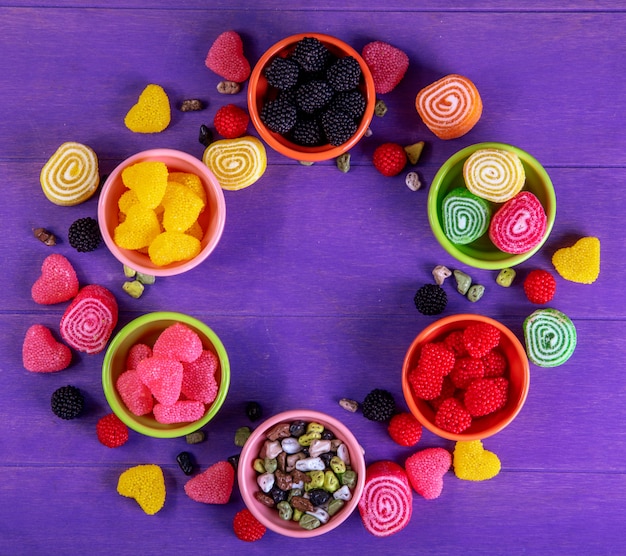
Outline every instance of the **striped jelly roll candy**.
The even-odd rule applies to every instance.
[[[457,74],[450,74],[429,85],[418,92],[415,103],[418,114],[427,127],[440,139],[452,139],[460,137],[470,131],[479,120],[482,114],[482,100],[476,87],[470,79]]]
[[[547,218],[543,207],[538,199],[532,192],[522,191],[501,206],[493,216],[489,228],[489,236],[494,245],[503,252],[514,254],[526,253],[540,244],[544,236],[547,224]]]
[[[443,230],[447,238],[453,243],[462,245],[470,243],[484,235],[488,231],[491,215],[491,209],[488,202],[473,194],[463,187],[458,187],[449,192],[444,198],[442,205]]]
[[[72,206],[83,202],[90,198],[96,191],[99,184],[98,160],[94,151],[88,146],[75,142],[65,142],[60,146],[43,167],[40,173],[40,183],[45,196],[54,204],[62,206]]]
[[[554,367],[562,365],[570,358],[576,347],[577,335],[575,326],[569,317],[560,311],[552,308],[537,309],[523,321],[523,330],[527,354],[531,362],[540,367]]]
[[[230,190],[239,190],[255,183],[265,172],[267,161],[265,148],[262,142],[253,136],[245,136],[240,138],[219,140],[209,144],[203,155],[203,161],[216,177],[223,189]]]
[[[468,157],[463,166],[463,176],[467,187],[473,194],[493,202],[502,203],[512,198],[522,190],[525,182],[525,171],[521,161],[516,153],[501,149],[486,148],[478,150]]]

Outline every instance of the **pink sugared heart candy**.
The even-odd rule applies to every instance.
[[[380,41],[374,41],[365,45],[362,50],[362,56],[372,75],[374,82],[376,93],[381,94],[391,92],[402,80],[409,66],[409,58],[403,51],[387,43]]]
[[[450,468],[452,463],[452,456],[449,451],[443,448],[435,447],[418,451],[408,458],[405,463],[405,469],[412,487],[420,495],[427,499],[434,499],[439,497],[443,488],[443,477]]]
[[[72,265],[68,259],[62,255],[54,253],[50,255],[44,260],[42,264],[40,277],[36,280],[31,289],[31,294],[32,298],[36,303],[47,305],[59,303],[67,301],[76,296],[79,290],[79,282],[75,271]]]
[[[22,348],[22,355],[23,365],[27,370],[32,372],[47,373],[59,371],[66,368],[70,365],[72,357],[71,350],[65,345],[55,340],[50,329],[43,325],[39,324],[34,324],[26,332]]]
[[[242,83],[247,80],[251,72],[251,68],[249,63],[243,53],[243,44],[240,35],[234,31],[226,31],[219,35],[211,46],[209,51],[205,60],[205,65],[215,73],[227,80]]]

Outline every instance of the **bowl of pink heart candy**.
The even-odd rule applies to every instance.
[[[180,437],[197,430],[213,419],[225,401],[230,381],[230,366],[227,353],[221,341],[214,331],[196,318],[177,312],[155,312],[140,316],[124,326],[110,342],[104,357],[102,369],[102,380],[105,396],[113,412],[130,428],[144,435],[160,438]]]

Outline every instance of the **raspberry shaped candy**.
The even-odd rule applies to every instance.
[[[505,374],[507,367],[507,362],[503,354],[497,350],[492,350],[482,358],[484,369],[484,376],[487,378],[491,378],[503,376]]]
[[[465,391],[464,400],[464,404],[469,413],[474,417],[481,417],[492,413],[504,407],[507,401],[509,384],[507,379],[500,377],[495,378],[487,378],[477,379],[471,382]]]
[[[225,138],[230,139],[238,138],[244,135],[247,131],[249,120],[249,116],[247,112],[241,108],[233,104],[227,104],[219,109],[215,115],[213,123],[216,130],[219,134]]]
[[[413,446],[417,444],[421,438],[422,434],[422,426],[411,413],[404,412],[393,416],[388,426],[388,432],[393,441],[402,446]]]
[[[463,339],[463,330],[455,330],[446,336],[443,342],[448,349],[453,352],[455,356],[463,356],[467,355],[467,351],[464,344]]]
[[[441,394],[443,386],[443,376],[427,369],[420,368],[419,365],[410,372],[408,379],[414,393],[418,398],[426,400],[433,400],[439,397]]]
[[[488,323],[480,322],[468,326],[463,333],[463,339],[464,345],[468,353],[472,357],[479,358],[483,357],[493,349],[499,345],[501,333],[496,327]]]
[[[103,445],[112,448],[116,448],[125,444],[129,438],[129,433],[128,428],[115,414],[111,413],[104,416],[96,423],[96,431],[98,439]]]
[[[453,370],[455,363],[455,356],[446,348],[444,344],[437,342],[430,342],[425,344],[422,348],[418,362],[418,366],[420,370],[425,370],[440,376],[446,376]]]
[[[441,313],[445,310],[447,303],[447,295],[441,286],[434,284],[426,284],[419,288],[414,297],[414,302],[419,312],[425,315],[436,315]]]
[[[429,448],[419,451],[408,458],[405,463],[405,469],[409,478],[411,485],[415,491],[426,499],[435,499],[439,497],[443,488],[443,476],[450,468],[452,464],[452,456],[449,451],[443,448]]]
[[[550,302],[554,297],[556,289],[556,280],[549,272],[541,269],[535,269],[528,274],[523,285],[526,296],[531,303],[538,304],[544,304]]]
[[[435,422],[436,426],[446,431],[456,434],[461,433],[470,427],[472,423],[472,416],[463,406],[460,401],[452,397],[442,402],[435,416]]]
[[[251,72],[251,67],[243,52],[243,43],[239,34],[234,31],[226,31],[219,35],[211,46],[205,61],[205,66],[224,79],[238,83],[242,83],[247,80]]]
[[[233,520],[233,529],[236,536],[241,540],[247,542],[254,542],[260,540],[266,532],[266,527],[260,522],[256,518],[246,507],[244,509],[236,513]]]
[[[44,373],[60,371],[66,368],[70,365],[72,358],[72,354],[70,348],[55,339],[50,329],[43,325],[35,324],[28,329],[25,336],[22,348],[22,360],[24,368],[29,371]]]
[[[461,357],[456,360],[454,367],[450,375],[453,384],[458,388],[463,389],[467,388],[472,381],[479,378],[483,378],[485,373],[483,360],[470,357]]]
[[[407,157],[406,152],[402,146],[396,143],[389,142],[381,145],[376,148],[373,154],[373,165],[382,175],[391,177],[399,174],[405,168],[407,161]]]
[[[387,43],[380,41],[374,41],[365,45],[362,50],[362,57],[371,71],[374,82],[376,94],[384,94],[390,92],[401,82],[408,68],[409,62],[408,56],[401,50]]]
[[[234,484],[234,469],[232,465],[226,461],[219,461],[211,466],[202,473],[189,480],[184,486],[185,493],[194,501],[207,504],[227,504],[230,498]]]

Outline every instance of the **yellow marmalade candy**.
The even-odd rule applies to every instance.
[[[169,173],[167,167],[164,163],[156,161],[139,162],[125,168],[122,172],[122,181],[127,188],[134,191],[140,203],[149,208],[155,209],[161,202],[167,186]]]
[[[207,197],[205,188],[199,176],[193,173],[181,172],[170,172],[169,177],[169,181],[173,181],[184,185],[193,191],[203,202],[203,210],[207,203]]]
[[[174,262],[183,261],[191,259],[199,254],[201,249],[200,241],[196,238],[183,232],[167,231],[158,235],[149,246],[148,253],[151,260],[156,266],[164,266]]]
[[[201,199],[189,188],[177,182],[170,181],[167,185],[166,190],[161,203],[164,209],[163,218],[163,226],[166,231],[173,231],[184,232],[190,228],[197,219],[204,205]]]
[[[591,284],[598,278],[600,270],[600,240],[595,237],[583,237],[576,242],[573,246],[562,248],[556,251],[552,258],[552,262],[557,272],[565,279],[576,283]]]
[[[149,246],[152,242],[161,232],[161,227],[155,211],[140,204],[137,204],[130,207],[127,212],[125,220],[118,225],[114,231],[113,239],[116,245],[121,248],[134,250]]]
[[[152,464],[140,465],[128,469],[121,474],[118,481],[117,492],[123,496],[135,499],[144,512],[149,515],[154,515],[164,506],[166,494],[165,483],[162,470],[159,466]]]
[[[490,479],[496,476],[500,471],[501,467],[501,463],[497,455],[492,452],[485,450],[480,440],[472,441],[457,441],[455,447],[453,455],[453,463],[455,475],[460,479],[472,481],[482,481]]]
[[[185,231],[185,233],[194,237],[201,241],[204,236],[204,232],[201,226],[197,220],[190,228]]]
[[[167,128],[171,119],[171,112],[169,98],[161,86],[154,84],[148,84],[140,96],[137,103],[129,110],[125,117],[124,122],[127,128],[134,132],[141,133],[155,133],[160,132]]]

